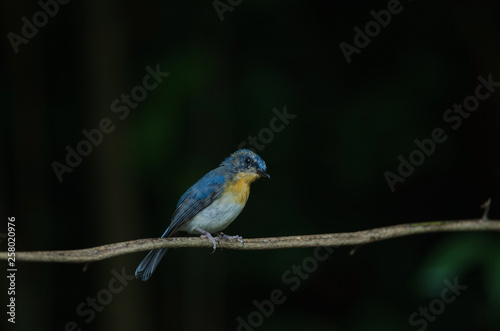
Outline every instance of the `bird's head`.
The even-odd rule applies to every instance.
[[[239,173],[243,173],[256,176],[256,178],[263,177],[270,178],[270,175],[266,171],[266,165],[264,161],[260,156],[253,152],[249,150],[245,149],[240,149],[232,154],[221,163],[221,166],[224,166],[230,168]]]

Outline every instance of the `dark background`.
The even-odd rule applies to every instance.
[[[386,9],[388,1],[243,1],[220,19],[211,1],[73,1],[59,6],[59,12],[15,53],[7,33],[21,34],[23,15],[30,20],[42,8],[34,1],[3,1],[1,9],[1,156],[0,210],[4,221],[0,232],[6,233],[7,216],[16,216],[16,250],[65,250],[160,236],[168,225],[177,200],[191,184],[217,165],[251,135],[269,127],[274,108],[298,115],[257,153],[266,161],[272,179],[255,182],[246,209],[225,232],[249,238],[354,231],[411,222],[480,218],[480,204],[492,197],[491,219],[500,215],[500,161],[498,155],[500,90],[494,93],[456,130],[442,120],[445,111],[474,93],[480,75],[500,82],[500,4],[496,1],[402,1],[403,10],[348,63],[338,45],[342,42],[353,43],[355,25],[362,29],[372,18],[369,11]],[[498,330],[500,305],[500,246],[498,233],[447,233],[400,238],[360,247],[350,256],[351,247],[339,248],[308,275],[295,291],[281,277],[294,266],[311,260],[315,249],[263,251],[218,251],[211,255],[209,249],[171,249],[149,282],[131,281],[92,317],[76,313],[79,305],[107,290],[114,271],[131,275],[146,253],[131,254],[84,266],[71,264],[17,263],[16,326],[10,324],[2,310],[2,323],[18,330],[63,330],[72,320],[85,330],[233,330],[255,310],[254,301],[268,300],[272,291],[279,288],[287,298],[254,330],[418,330],[423,324],[409,325],[410,315],[439,298],[447,280],[468,286],[426,329],[431,330]],[[384,177],[385,171],[397,172],[399,154],[406,158],[417,148],[413,140],[430,138],[433,129],[442,127],[448,138],[392,193]],[[65,163],[66,145],[75,148],[84,138],[82,130],[96,129],[103,118],[111,119],[116,128],[59,183],[51,165],[54,161]],[[141,83],[148,67],[171,73],[123,121],[111,109],[111,102]],[[7,304],[6,281],[2,283],[2,308]]]

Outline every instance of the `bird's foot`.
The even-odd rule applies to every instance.
[[[208,232],[198,227],[194,229],[203,234],[199,237],[205,237],[211,241],[213,245],[213,252],[211,253],[215,252],[216,248],[216,240],[218,240],[218,238],[216,239]]]
[[[232,236],[224,234],[225,233],[220,232],[218,235],[218,239],[219,238],[222,240],[235,240],[241,243],[241,247],[243,247],[244,243],[242,236],[236,235]]]

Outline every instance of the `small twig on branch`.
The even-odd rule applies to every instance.
[[[241,250],[261,250],[291,248],[327,246],[337,247],[342,246],[358,246],[388,239],[426,233],[448,232],[483,231],[500,231],[500,220],[494,220],[482,221],[478,220],[460,220],[456,221],[442,221],[396,225],[357,232],[324,234],[280,237],[245,239],[243,247],[237,241],[222,241],[218,244],[218,248]],[[59,251],[44,251],[16,252],[16,261],[37,262],[73,263],[86,263],[98,261],[121,255],[153,249],[164,248],[198,247],[211,248],[212,244],[206,238],[194,237],[170,238],[143,239],[106,245],[86,249]],[[7,252],[0,252],[0,259],[7,260]]]
[[[482,220],[483,221],[487,221],[489,216],[488,216],[491,204],[491,198],[489,198],[486,202],[481,205],[480,208],[484,209]]]

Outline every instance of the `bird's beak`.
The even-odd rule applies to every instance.
[[[257,172],[261,177],[265,177],[269,179],[270,179],[270,175],[265,171],[259,170]]]

